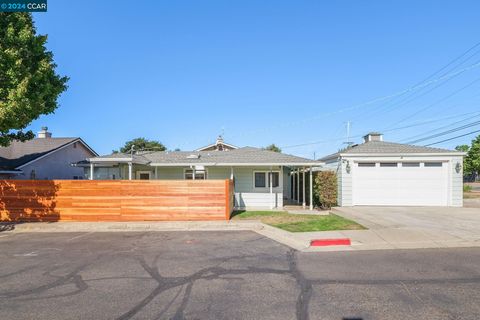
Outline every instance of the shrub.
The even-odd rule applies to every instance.
[[[463,187],[463,191],[466,192],[471,192],[472,190],[472,186],[464,184]]]
[[[315,182],[314,191],[314,200],[315,204],[319,206],[323,209],[329,209],[337,204],[337,178],[335,173],[331,171],[321,171],[316,174],[314,182]]]

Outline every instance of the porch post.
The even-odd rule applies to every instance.
[[[309,182],[309,186],[310,192],[309,196],[310,200],[309,209],[312,210],[313,210],[313,180],[312,167],[310,167],[310,171],[309,176],[310,177]]]
[[[274,207],[274,201],[275,203],[273,196],[273,181],[272,167],[270,167],[269,182],[270,192],[271,202],[270,209],[273,209]]]
[[[306,206],[306,202],[305,185],[305,167],[304,167],[302,172],[303,178],[303,183],[302,187],[303,191],[302,200],[302,207],[305,208]]]
[[[89,178],[90,180],[94,180],[94,163],[90,162],[90,176]]]
[[[294,202],[295,198],[295,171],[292,167],[291,175],[292,179],[291,180],[291,187],[292,199]]]
[[[233,180],[234,176],[233,166],[232,168],[231,166],[230,179]]]
[[[300,203],[300,168],[298,168],[297,171],[297,203]]]
[[[158,178],[158,168],[159,167],[155,166],[155,170],[154,174],[155,176],[155,180],[159,179]]]
[[[128,180],[132,180],[132,162],[129,162],[128,165]]]

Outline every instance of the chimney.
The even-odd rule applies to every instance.
[[[42,139],[47,138],[51,138],[52,136],[51,132],[48,132],[48,126],[47,128],[46,126],[41,128],[41,132],[40,130],[37,134],[37,138]]]
[[[376,132],[371,132],[369,133],[362,138],[364,138],[364,142],[377,141],[383,141],[383,134]]]

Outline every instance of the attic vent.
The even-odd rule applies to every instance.
[[[190,154],[192,155],[188,155],[187,158],[188,159],[199,159],[200,156],[196,154]]]

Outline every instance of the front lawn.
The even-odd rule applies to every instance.
[[[366,228],[355,222],[333,214],[325,215],[292,214],[281,211],[238,211],[233,213],[232,220],[259,220],[266,224],[288,231],[293,232],[327,231],[336,230],[360,230]]]

